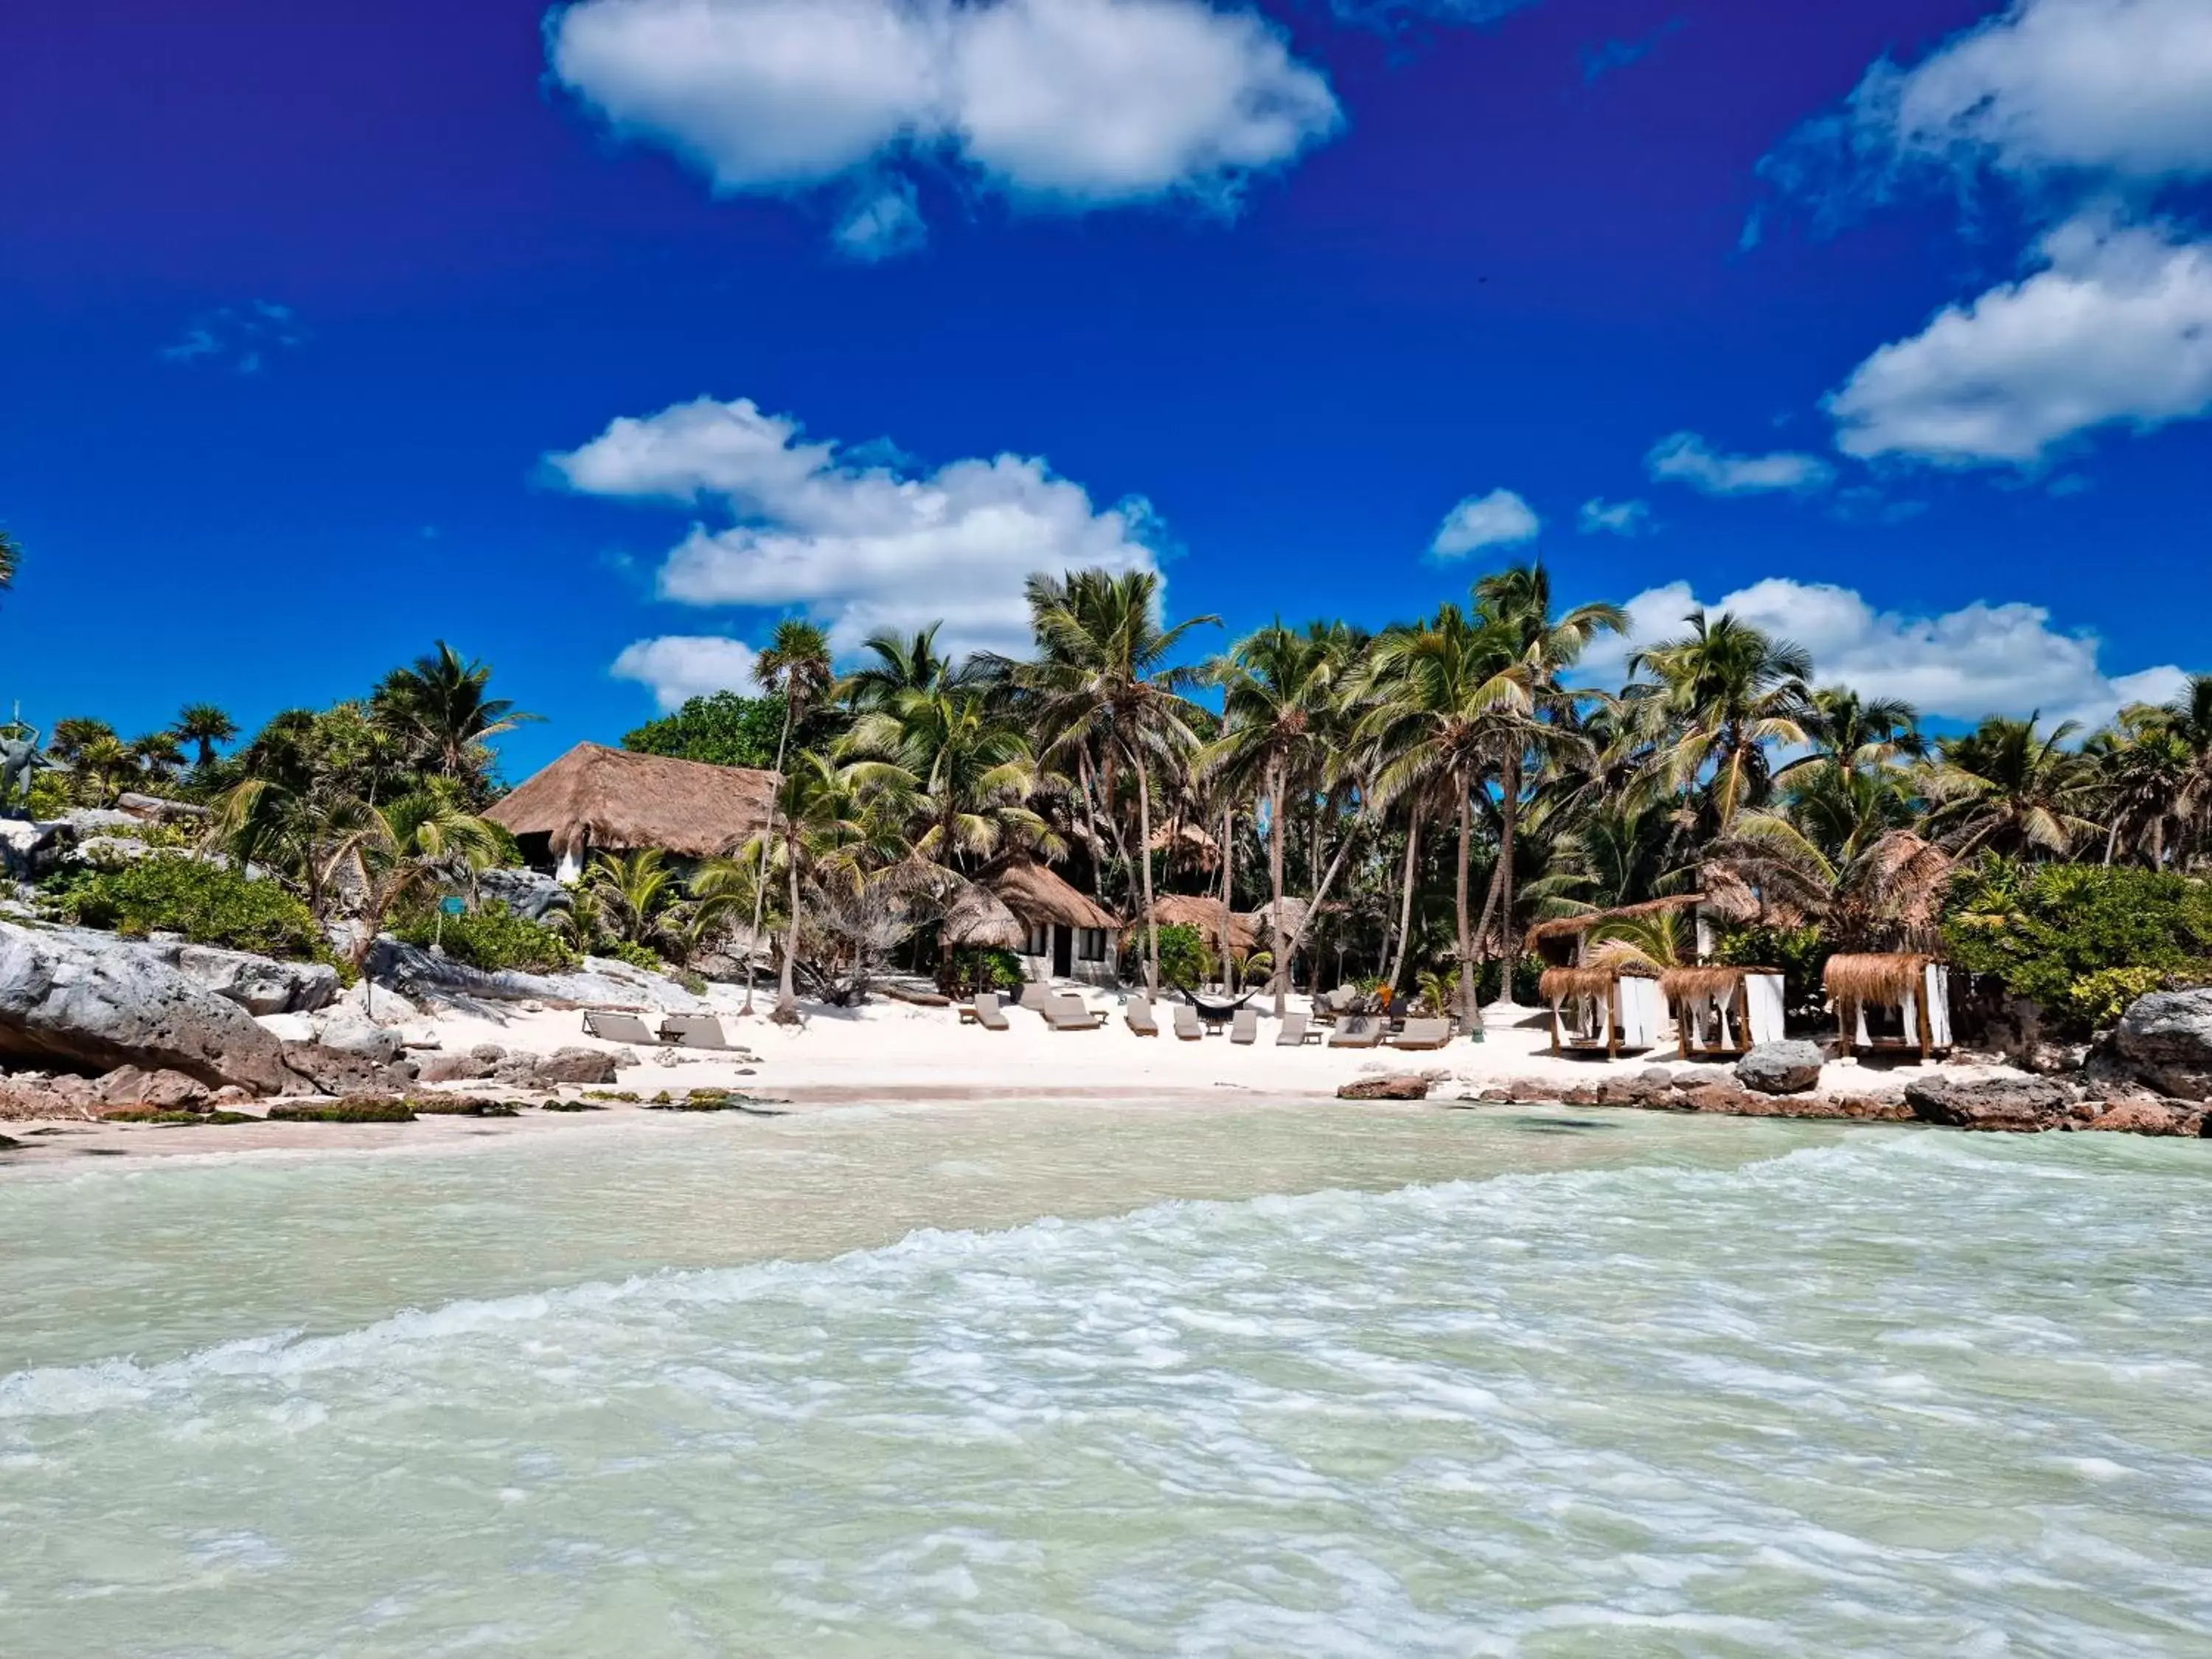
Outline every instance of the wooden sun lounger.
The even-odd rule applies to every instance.
[[[611,1011],[586,1010],[583,1012],[583,1029],[585,1033],[604,1041],[653,1047],[664,1046],[662,1040],[654,1034],[635,1012]]]
[[[1197,1011],[1188,1004],[1176,1004],[1173,1010],[1174,1029],[1178,1039],[1194,1041],[1203,1039],[1204,1031],[1198,1017]]]
[[[717,1017],[710,1013],[681,1012],[666,1015],[661,1024],[659,1037],[664,1043],[684,1048],[712,1050],[728,1050],[731,1047]]]
[[[1103,1012],[1092,1010],[1073,994],[1057,994],[1048,999],[1042,1012],[1054,1030],[1094,1030],[1103,1024],[1106,1018]]]
[[[1340,1020],[1328,1038],[1327,1046],[1331,1048],[1371,1048],[1379,1047],[1385,1032],[1384,1022],[1377,1017],[1367,1015],[1348,1015]]]
[[[1310,1015],[1304,1013],[1285,1013],[1276,1042],[1278,1046],[1301,1046],[1320,1040],[1321,1033],[1310,1028]]]
[[[1132,997],[1126,1006],[1124,1018],[1128,1028],[1134,1035],[1156,1038],[1161,1034],[1151,999],[1145,997]]]
[[[1453,1039],[1452,1024],[1449,1018],[1408,1018],[1401,1031],[1389,1039],[1389,1046],[1401,1050],[1441,1049],[1448,1046]]]
[[[977,993],[970,1003],[960,1010],[962,1023],[975,1023],[990,1030],[1003,1031],[1011,1030],[1011,1024],[1001,1007],[997,993]]]
[[[1255,1010],[1246,1007],[1237,1010],[1231,1017],[1230,1039],[1232,1043],[1245,1046],[1255,1045],[1258,1036],[1258,1015]]]

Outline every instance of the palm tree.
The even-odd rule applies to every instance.
[[[854,759],[846,771],[857,787],[885,791],[906,813],[913,830],[915,854],[957,872],[969,860],[988,860],[1010,842],[1059,857],[1066,848],[1044,819],[1025,804],[1038,781],[1038,770],[1024,733],[976,689],[905,690],[859,720],[837,751]]]
[[[355,800],[331,818],[334,839],[324,874],[324,885],[348,892],[356,921],[352,957],[356,965],[365,961],[391,910],[412,896],[471,882],[475,873],[496,864],[501,842],[490,823],[471,812],[460,787],[451,780],[433,779],[419,791],[380,806]]]
[[[480,661],[463,659],[446,641],[437,641],[434,653],[387,673],[373,696],[372,708],[378,720],[414,742],[430,771],[450,780],[474,780],[483,769],[489,739],[542,717],[517,710],[510,701],[488,696],[491,667]]]
[[[214,763],[216,745],[229,743],[238,736],[239,728],[227,713],[216,705],[204,702],[185,705],[167,731],[178,743],[197,745],[197,766],[204,771]]]
[[[2179,864],[2202,859],[2212,851],[2212,674],[2195,675],[2176,697],[2160,707],[2138,706],[2122,711],[2119,723],[2127,749],[2138,751],[2120,763],[2122,789],[2136,791],[2138,816],[2157,805],[2156,789],[2164,788],[2164,821],[2172,827],[2173,856]]]
[[[1706,776],[1706,813],[1713,833],[1727,834],[1739,811],[1764,800],[1771,779],[1767,746],[1808,742],[1805,722],[1813,708],[1808,683],[1814,671],[1809,653],[1794,643],[1774,638],[1725,612],[1714,618],[1700,609],[1686,617],[1690,634],[1639,651],[1629,658],[1630,674],[1649,673],[1653,684],[1632,687],[1626,695],[1656,747],[1654,761],[1668,788],[1685,799],[1699,779]]]
[[[1138,793],[1141,902],[1147,922],[1147,992],[1157,996],[1158,983],[1158,926],[1153,907],[1150,771],[1153,763],[1176,764],[1198,747],[1190,721],[1198,712],[1182,694],[1198,678],[1194,671],[1169,661],[1193,629],[1220,621],[1208,615],[1164,628],[1158,617],[1159,579],[1154,572],[1091,570],[1071,573],[1063,580],[1033,575],[1025,587],[1037,647],[1037,659],[1014,669],[1014,685],[1029,700],[1038,731],[1045,736],[1044,755],[1083,751],[1095,742],[1103,756],[1133,773]]]
[[[585,878],[581,897],[591,925],[623,943],[657,950],[662,954],[683,955],[683,931],[668,927],[666,913],[682,900],[686,891],[684,880],[659,848],[645,848],[620,853],[603,851],[595,854]]]
[[[133,740],[129,746],[133,763],[149,781],[168,781],[184,763],[182,749],[174,735],[165,730],[149,733]]]
[[[0,528],[0,590],[10,589],[19,568],[21,558],[21,544],[3,528]]]
[[[1814,691],[1800,721],[1812,746],[1808,753],[1778,769],[1774,775],[1778,782],[1800,769],[1832,763],[1856,769],[1892,767],[1905,760],[1925,757],[1929,744],[1918,730],[1918,713],[1908,701],[1893,698],[1868,699],[1847,687],[1828,687]]]
[[[770,694],[782,696],[785,714],[777,747],[775,771],[781,779],[791,733],[802,712],[826,696],[832,684],[831,659],[827,634],[817,625],[788,617],[778,623],[769,647],[761,653],[754,668],[756,682]],[[773,840],[775,797],[772,797],[769,831],[761,840],[751,938],[759,939],[766,900],[768,861]],[[747,991],[742,1013],[751,1013],[755,983],[754,953],[749,945],[747,955]],[[783,1002],[780,1000],[776,1018],[786,1018]],[[787,990],[792,980],[787,967],[783,979]]]
[[[2094,763],[2063,746],[2080,729],[2075,722],[2063,722],[2047,733],[2038,732],[2039,714],[2022,720],[1991,716],[1972,733],[1942,743],[1938,759],[1921,770],[1918,785],[1932,807],[1927,822],[1956,858],[1984,849],[2015,856],[2041,854],[2062,859],[2099,827],[2085,815],[2093,804],[2098,780]]]
[[[909,636],[887,631],[876,633],[863,642],[862,650],[873,655],[875,661],[847,675],[837,685],[837,696],[857,711],[887,708],[908,691],[927,693],[957,688],[973,680],[973,671],[966,666],[956,667],[950,659],[937,653],[934,640],[943,623],[934,623]]]
[[[1512,635],[1495,624],[1480,625],[1455,605],[1446,604],[1424,625],[1387,631],[1376,640],[1354,693],[1368,704],[1354,734],[1357,748],[1371,757],[1370,809],[1381,811],[1419,788],[1437,788],[1457,805],[1458,840],[1455,902],[1462,1014],[1471,1019],[1475,1011],[1474,951],[1468,892],[1474,825],[1472,799],[1477,783],[1500,759],[1500,726],[1518,726],[1533,707],[1530,682]]]
[[[106,722],[87,717],[70,717],[58,721],[47,740],[46,751],[54,759],[74,766],[87,746],[101,740],[114,740],[118,734]]]
[[[781,959],[778,1000],[771,1018],[781,1024],[797,1022],[795,968],[800,944],[803,878],[818,878],[826,871],[847,872],[859,869],[871,844],[881,851],[880,826],[871,820],[854,781],[821,753],[806,750],[789,757],[789,764],[781,775],[769,824],[761,834],[764,858],[772,853],[784,866],[787,884],[786,937]]]
[[[1629,623],[1625,610],[1609,604],[1586,604],[1554,618],[1548,574],[1540,562],[1513,565],[1478,580],[1472,588],[1479,621],[1501,634],[1512,651],[1527,690],[1529,714],[1541,715],[1561,702],[1558,677],[1573,665],[1600,633],[1626,633]],[[1501,844],[1497,869],[1502,957],[1509,966],[1502,1000],[1511,1006],[1510,965],[1516,958],[1512,875],[1527,744],[1508,742],[1500,777]],[[1526,732],[1532,739],[1558,735],[1531,726]]]
[[[126,780],[135,778],[138,769],[138,759],[130,746],[111,732],[89,737],[76,746],[72,769],[90,805],[103,806],[112,804]]]
[[[1285,892],[1284,850],[1287,838],[1286,796],[1291,786],[1305,790],[1326,768],[1325,730],[1333,704],[1339,659],[1322,639],[1291,630],[1278,621],[1239,641],[1207,672],[1224,691],[1224,729],[1201,755],[1200,769],[1231,793],[1261,796],[1266,802],[1271,893],[1270,947],[1275,960],[1272,987],[1276,1017],[1285,1012],[1290,968],[1283,918]]]

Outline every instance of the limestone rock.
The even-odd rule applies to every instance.
[[[1348,1100],[1425,1100],[1432,1085],[1426,1076],[1416,1074],[1394,1074],[1359,1079],[1342,1085],[1337,1092],[1337,1098]]]
[[[317,1092],[335,1096],[358,1095],[386,1095],[403,1093],[416,1080],[416,1067],[410,1062],[389,1062],[369,1054],[331,1048],[321,1043],[286,1044],[283,1055],[289,1073],[289,1091],[297,1092],[303,1083]]]
[[[556,1007],[596,1006],[643,1007],[655,1012],[711,1011],[711,1005],[665,976],[611,959],[587,957],[582,972],[543,975],[515,972],[489,973],[389,939],[380,939],[369,955],[368,969],[380,988],[390,985],[415,1002],[465,1008],[509,1003],[536,1003]]]
[[[1799,1094],[1817,1087],[1824,1059],[1820,1050],[1810,1042],[1790,1040],[1757,1044],[1738,1061],[1734,1069],[1735,1078],[1745,1088],[1770,1096]]]
[[[316,1037],[317,1022],[307,1014],[287,1012],[257,1016],[257,1024],[284,1042],[312,1042]]]
[[[1690,1109],[1701,1113],[1741,1115],[1747,1109],[1752,1097],[1744,1090],[1729,1083],[1708,1082],[1691,1089],[1685,1096]]]
[[[316,1040],[324,1048],[359,1054],[386,1065],[398,1060],[405,1048],[400,1032],[372,1022],[349,1010],[338,1009],[319,1023]]]
[[[1966,1129],[1996,1132],[2035,1133],[2058,1127],[2068,1117],[2075,1096],[2065,1085],[2048,1079],[2017,1074],[1975,1079],[1939,1075],[1915,1079],[1905,1085],[1905,1098],[1919,1120]]]
[[[2119,1102],[2093,1118],[2084,1127],[2089,1130],[2160,1136],[2198,1138],[2212,1133],[2212,1114],[2197,1103],[2136,1098]]]
[[[2212,987],[2175,992],[2154,993],[2137,1000],[2123,1015],[2111,1041],[2113,1054],[2139,1079],[2169,1097],[2193,1101],[2212,1100]]]
[[[211,1085],[236,1084],[261,1093],[278,1093],[289,1081],[282,1044],[237,1003],[197,983],[164,958],[169,947],[137,945],[86,930],[34,929],[0,922],[0,1053],[104,1072],[125,1065],[179,1071]]]
[[[115,811],[141,821],[163,822],[204,820],[210,816],[210,809],[205,805],[152,796],[140,793],[126,791],[118,795],[115,804]]]
[[[618,1054],[572,1045],[545,1056],[513,1055],[497,1066],[495,1074],[500,1081],[526,1088],[552,1088],[565,1085],[607,1087],[617,1081]]]
[[[240,1005],[250,1013],[312,1012],[326,1007],[337,1000],[341,988],[337,971],[327,963],[283,962],[252,954],[189,944],[157,946],[182,975],[204,988]]]
[[[378,1024],[407,1024],[419,1020],[423,1014],[412,1000],[398,992],[363,979],[345,990],[337,1005]]]
[[[477,888],[486,900],[497,903],[518,917],[532,921],[541,921],[549,913],[566,908],[572,899],[568,889],[550,875],[526,869],[498,868],[478,872]]]
[[[104,1105],[140,1105],[164,1109],[196,1109],[208,1103],[211,1091],[198,1079],[173,1070],[147,1071],[128,1065],[116,1069],[97,1081],[97,1099]]]

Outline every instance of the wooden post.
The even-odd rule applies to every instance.
[[[1609,1060],[1618,1058],[1620,1044],[1620,1024],[1619,1006],[1620,995],[1620,981],[1617,975],[1613,981],[1605,1002],[1606,1015],[1607,1022],[1607,1050]]]
[[[1561,1051],[1560,1030],[1562,1020],[1559,1001],[1555,999],[1552,1005],[1551,1036],[1550,1053],[1556,1057]]]
[[[1932,1032],[1924,970],[1916,1000],[1917,1030],[1921,1061],[1924,1066],[1929,1059],[1932,1042]]]
[[[1747,1053],[1753,1044],[1748,1029],[1748,1012],[1747,975],[1740,976],[1735,984],[1734,1004],[1737,1013],[1738,1046]]]

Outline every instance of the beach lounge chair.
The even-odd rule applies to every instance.
[[[962,1023],[972,1021],[990,1030],[1005,1031],[1012,1028],[1001,1007],[999,994],[994,992],[982,992],[975,994],[969,1005],[961,1010]]]
[[[1103,1024],[1106,1018],[1103,1012],[1093,1011],[1075,996],[1066,994],[1056,994],[1049,997],[1042,1012],[1054,1030],[1093,1030]]]
[[[1304,1013],[1285,1013],[1277,1039],[1277,1046],[1303,1046],[1310,1042],[1318,1041],[1321,1034],[1310,1029],[1310,1015]]]
[[[582,1015],[584,1033],[604,1041],[653,1047],[663,1046],[662,1042],[635,1012],[592,1010],[586,1010]]]
[[[1018,994],[1018,1006],[1042,1014],[1045,1012],[1048,1001],[1051,994],[1048,986],[1041,981],[1029,981],[1024,982]]]
[[[1373,1048],[1380,1046],[1385,1030],[1383,1021],[1374,1016],[1361,1014],[1348,1014],[1340,1019],[1328,1037],[1327,1046],[1331,1048]]]
[[[1178,1039],[1192,1041],[1203,1039],[1204,1031],[1196,1010],[1187,1004],[1176,1004],[1173,1009],[1174,1028]]]
[[[728,1050],[731,1047],[717,1017],[710,1013],[681,1012],[667,1014],[662,1021],[659,1036],[664,1043],[684,1048],[713,1050]]]
[[[1255,1010],[1247,1007],[1238,1009],[1232,1016],[1230,1035],[1231,1042],[1250,1047],[1256,1042],[1258,1036],[1258,1015]]]
[[[1442,1049],[1452,1042],[1452,1023],[1448,1018],[1407,1018],[1400,1032],[1389,1038],[1388,1046],[1402,1050]]]
[[[1125,1020],[1129,1030],[1139,1036],[1158,1037],[1160,1033],[1152,1003],[1148,997],[1131,997],[1125,1008]]]

